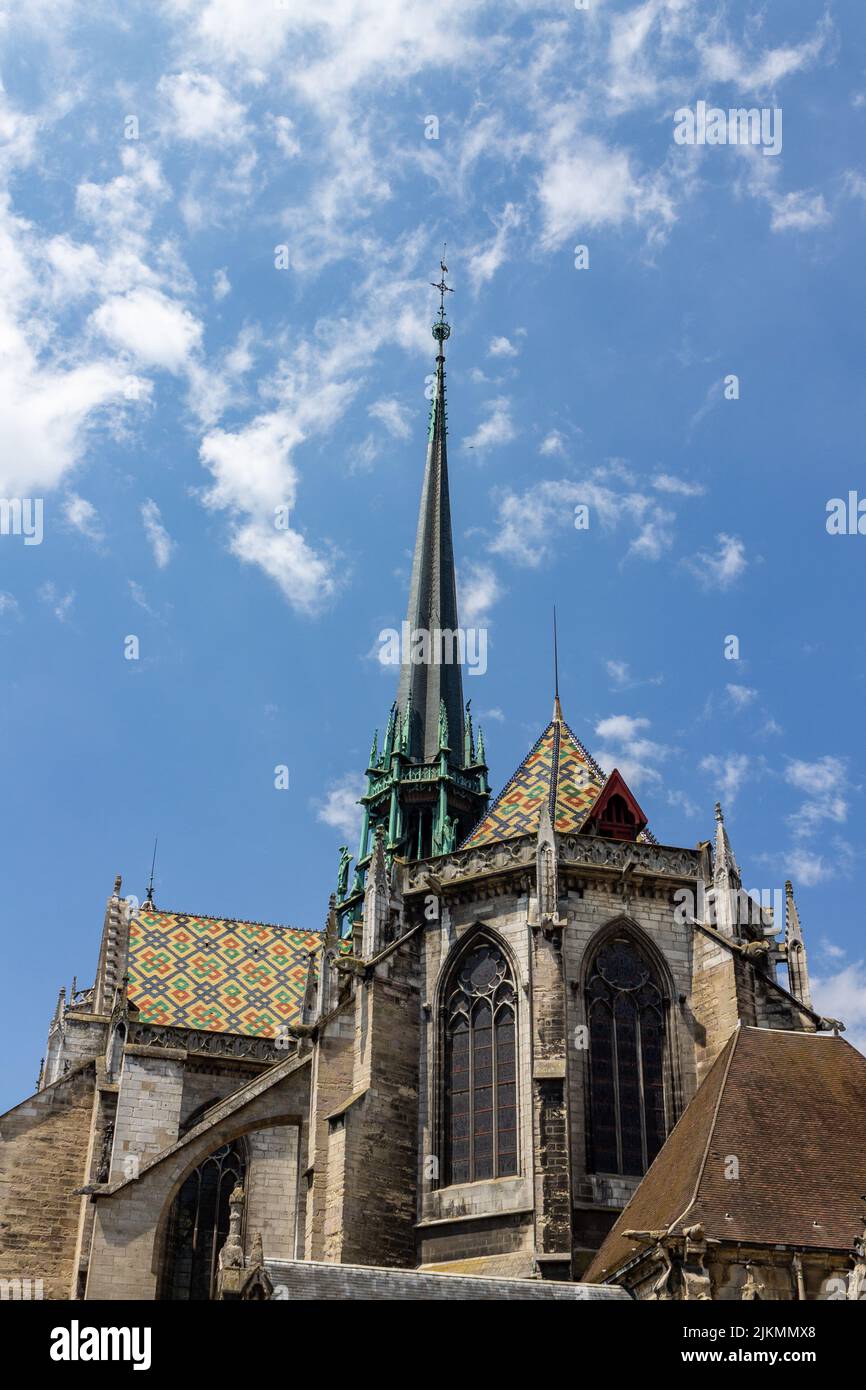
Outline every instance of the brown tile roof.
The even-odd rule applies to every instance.
[[[698,1222],[712,1239],[848,1250],[862,1230],[863,1196],[866,1192],[866,1058],[840,1037],[742,1027],[733,1034],[680,1119],[635,1194],[610,1231],[584,1277],[588,1281],[604,1279],[643,1248],[623,1231],[681,1230]],[[726,1162],[733,1155],[739,1162],[739,1178],[725,1178]]]

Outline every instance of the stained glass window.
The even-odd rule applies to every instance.
[[[243,1182],[246,1169],[244,1140],[240,1140],[222,1147],[203,1161],[185,1180],[174,1202],[169,1222],[166,1253],[167,1258],[162,1297],[171,1300],[208,1300],[214,1295],[218,1257],[229,1231],[229,1198],[234,1187]]]
[[[601,946],[590,968],[586,1002],[590,1039],[590,1141],[592,1169],[598,1173],[643,1175],[660,1149],[666,1136],[665,1063],[665,1010],[663,994],[652,968],[630,936],[617,936]]]
[[[512,1175],[518,1173],[516,1039],[515,1033],[516,999],[512,975],[502,951],[492,943],[484,940],[469,951],[459,964],[446,996],[445,1083],[446,1182],[459,1183]]]

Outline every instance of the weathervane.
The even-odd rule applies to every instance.
[[[442,342],[450,336],[450,327],[445,320],[445,292],[454,292],[453,288],[447,285],[445,279],[448,269],[444,260],[444,256],[447,243],[443,243],[443,257],[440,261],[441,278],[439,282],[430,282],[432,287],[438,289],[440,293],[440,302],[439,319],[433,328],[433,335],[438,341]]]

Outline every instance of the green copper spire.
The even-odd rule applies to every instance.
[[[382,836],[382,850],[389,869],[395,858],[412,860],[451,853],[486,812],[489,795],[481,739],[477,759],[470,719],[464,719],[460,656],[465,647],[459,635],[447,461],[445,378],[445,344],[452,333],[445,312],[447,266],[442,258],[438,313],[431,332],[437,345],[435,384],[431,405],[424,474],[406,620],[402,634],[402,662],[397,698],[390,712],[378,758],[375,738],[367,771],[360,842],[351,889],[340,908],[356,924],[362,910],[363,886],[376,836]]]
[[[445,283],[446,265],[440,261],[442,276],[435,286],[440,292],[439,315],[431,330],[438,345],[434,391],[431,407],[425,468],[413,561],[406,625],[411,653],[416,633],[427,633],[426,660],[414,662],[404,659],[397,700],[401,713],[406,710],[411,696],[412,710],[408,754],[413,760],[426,761],[435,757],[438,750],[438,725],[440,702],[445,702],[449,728],[459,750],[462,727],[462,682],[460,664],[454,659],[458,618],[447,459],[447,434],[445,380],[445,343],[452,333],[445,314],[445,294],[452,289]],[[452,637],[440,638],[440,633],[456,634]]]

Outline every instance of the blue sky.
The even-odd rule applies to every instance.
[[[621,768],[662,842],[691,845],[711,835],[718,796],[749,888],[795,882],[819,1004],[866,1040],[866,972],[861,927],[865,536],[828,536],[827,501],[866,487],[862,458],[866,63],[860,7],[793,0],[716,5],[707,0],[533,4],[398,0],[212,0],[117,6],[0,2],[0,394],[0,497],[43,500],[43,543],[0,535],[0,707],[4,732],[2,918],[6,1008],[2,1106],[31,1089],[59,985],[90,982],[114,873],[141,897],[156,831],[158,906],[320,928],[332,885],[370,743],[395,694],[395,675],[376,660],[377,634],[403,617],[424,452],[437,266],[444,239],[452,285],[448,378],[451,478],[463,622],[489,631],[488,672],[464,682],[484,730],[496,790],[550,718],[550,608],[557,603],[565,716],[605,768]],[[698,103],[782,110],[783,149],[674,142],[674,111]],[[740,660],[725,660],[725,636],[739,637]],[[590,506],[588,530],[573,527],[577,504]],[[289,529],[274,529],[274,506],[288,506]],[[276,765],[289,767],[289,790],[274,788]]]

